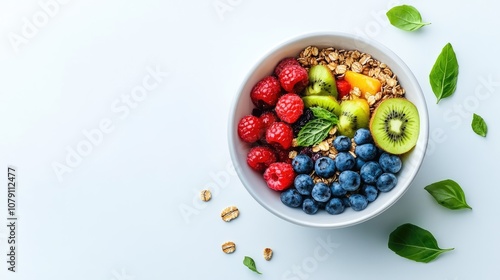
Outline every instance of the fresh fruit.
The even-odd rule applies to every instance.
[[[379,176],[384,172],[378,163],[374,161],[370,161],[363,165],[360,170],[360,176],[362,181],[367,184],[375,184]]]
[[[262,126],[264,130],[265,131],[269,128],[271,124],[278,121],[278,118],[274,112],[270,111],[267,112],[263,113],[262,113],[259,118],[262,124]]]
[[[339,152],[348,152],[351,148],[352,144],[350,139],[346,136],[340,135],[335,138],[332,144],[333,144],[334,148]]]
[[[367,161],[375,159],[377,155],[378,150],[374,144],[368,143],[369,144],[364,144],[356,146],[355,150],[355,154],[360,158],[365,161]]]
[[[386,172],[393,173],[393,174],[397,173],[401,170],[402,166],[402,162],[399,156],[386,153],[382,153],[379,158],[379,163],[383,171]]]
[[[335,159],[335,164],[338,171],[343,172],[341,171],[351,170],[355,165],[355,158],[348,152],[341,152],[339,153],[338,153]]]
[[[301,194],[295,189],[291,188],[284,191],[280,194],[280,199],[282,203],[289,207],[295,208],[299,207],[302,203],[303,202],[303,198]]]
[[[307,108],[305,108],[302,115],[300,117],[296,122],[292,124],[293,134],[294,132],[294,137],[297,137],[300,131],[307,123],[308,122],[314,118],[314,115],[311,109]]]
[[[251,100],[256,107],[262,109],[269,109],[274,107],[279,97],[281,92],[281,88],[280,83],[276,77],[272,76],[267,76],[258,82],[252,89],[250,93]]]
[[[309,174],[314,168],[314,164],[312,160],[309,156],[302,154],[298,154],[292,161],[292,165],[294,169],[295,172],[299,174]]]
[[[372,143],[373,140],[370,132],[369,129],[365,128],[361,128],[357,130],[356,131],[353,138],[353,139],[356,144],[356,145],[360,145],[370,143]]]
[[[339,183],[342,188],[347,191],[356,191],[360,186],[361,181],[359,173],[355,172],[356,171],[346,170],[348,171],[343,171],[339,176]]]
[[[369,76],[351,71],[346,71],[344,78],[352,87],[356,87],[360,89],[360,90],[364,97],[367,93],[370,95],[374,95],[379,92],[381,91],[381,83],[378,79],[370,77]]]
[[[315,171],[317,175],[323,178],[327,178],[332,177],[335,173],[336,169],[334,160],[329,157],[321,157],[315,161]]]
[[[360,211],[365,209],[366,208],[368,204],[368,200],[367,199],[364,195],[358,194],[354,194],[349,197],[349,201],[352,209],[356,211]]]
[[[293,185],[295,177],[295,173],[291,164],[279,162],[276,162],[271,164],[265,171],[263,176],[269,188],[276,191],[281,191],[287,189]]]
[[[341,187],[338,181],[333,181],[330,187],[332,196],[339,197],[340,197],[344,196],[347,192],[346,190]]]
[[[289,151],[290,150],[281,148],[279,144],[274,144],[274,148],[278,163],[279,162],[290,163],[290,164],[292,163],[292,159],[289,158]]]
[[[338,198],[332,198],[325,206],[325,210],[330,214],[334,215],[341,214],[343,211],[344,213],[345,208],[344,204],[342,200]]]
[[[360,128],[367,128],[369,124],[370,116],[370,109],[368,104],[366,100],[361,98],[357,99],[349,100],[342,101],[341,106],[341,113],[339,117],[339,121],[337,125],[339,133],[348,137],[351,138],[354,136],[356,130]]]
[[[293,132],[291,127],[287,124],[283,122],[275,122],[266,130],[266,142],[272,145],[275,145],[285,150],[291,147],[293,138]]]
[[[303,211],[307,214],[311,214],[309,215],[315,214],[317,213],[319,209],[319,205],[318,202],[313,199],[309,198],[305,198],[307,199],[304,199],[302,206]]]
[[[311,192],[311,195],[314,200],[318,202],[326,202],[330,199],[331,195],[331,191],[327,184],[322,182],[319,182],[315,184]]]
[[[338,99],[343,99],[344,97],[349,95],[351,90],[351,86],[348,81],[347,81],[344,79],[338,79],[336,82],[337,89],[338,93]]]
[[[370,122],[370,129],[374,141],[378,147],[389,153],[398,155],[406,153],[416,145],[418,138],[420,127],[420,123],[418,111],[414,104],[405,98],[390,98],[382,101],[373,113]]]
[[[277,115],[281,120],[290,124],[296,122],[300,117],[303,114],[304,104],[300,96],[294,93],[289,93],[280,97],[277,102],[275,110]]]
[[[272,163],[276,162],[276,156],[273,150],[269,148],[260,146],[256,146],[251,149],[247,155],[247,164],[254,170],[260,172],[264,172]]]
[[[274,70],[274,74],[275,74],[278,78],[283,69],[290,65],[295,65],[300,66],[300,65],[296,58],[292,57],[289,57],[282,59],[277,65]]]
[[[368,202],[372,202],[375,201],[378,195],[378,190],[375,186],[371,185],[363,185],[361,190],[362,190],[361,192],[366,198]]]
[[[397,182],[397,178],[394,174],[390,173],[384,173],[380,175],[376,182],[376,186],[380,192],[387,192],[391,190],[396,186]]]
[[[282,88],[287,92],[300,93],[308,84],[308,73],[304,68],[299,65],[288,65],[282,70],[278,77]]]
[[[313,180],[310,175],[304,174],[298,174],[294,180],[294,186],[301,195],[309,196],[315,184],[314,184]]]
[[[363,167],[362,166],[367,162],[363,160],[358,157],[357,156],[356,161],[355,170],[359,170]]]
[[[325,95],[332,96],[336,98],[338,97],[337,87],[336,85],[335,78],[332,73],[330,69],[325,65],[315,65],[310,68],[308,73],[309,81],[309,86],[306,88],[305,93],[307,95]]]
[[[264,132],[260,118],[250,115],[242,117],[238,124],[237,133],[241,140],[248,143],[253,143],[260,139]]]
[[[340,116],[341,112],[341,106],[334,96],[303,96],[302,99],[306,108],[317,106],[325,109],[333,113],[338,116]]]

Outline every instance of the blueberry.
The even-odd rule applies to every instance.
[[[335,168],[335,164],[334,160],[328,157],[321,157],[315,161],[315,171],[317,175],[321,177],[326,178],[332,177],[335,173],[336,169]]]
[[[367,206],[368,205],[368,201],[366,197],[364,195],[358,194],[353,194],[349,197],[349,201],[353,210],[358,211],[364,210]]]
[[[357,172],[348,170],[347,171],[343,171],[339,176],[339,183],[342,188],[347,191],[355,191],[359,188],[360,184],[360,176]]]
[[[311,195],[313,199],[319,202],[325,202],[329,200],[331,196],[331,191],[327,184],[322,182],[319,182],[315,184],[311,192]]]
[[[348,152],[351,148],[351,139],[350,141],[349,137],[345,136],[341,135],[343,136],[337,136],[333,142],[333,145],[336,150],[340,152]]]
[[[376,146],[372,144],[364,144],[356,146],[355,150],[355,154],[363,160],[368,161],[375,159],[377,155],[377,151],[378,151]]]
[[[340,197],[344,196],[347,192],[346,190],[341,187],[339,183],[335,181],[335,182],[332,183],[330,187],[332,196]]]
[[[302,195],[306,195],[306,196],[311,194],[311,191],[314,186],[314,184],[313,180],[309,175],[305,174],[300,174],[295,177],[294,181],[294,185],[298,192]]]
[[[356,170],[360,170],[362,166],[367,162],[361,159],[362,158],[357,157],[356,160],[355,168]]]
[[[318,212],[319,208],[318,202],[310,198],[305,198],[307,199],[304,199],[302,206],[303,211],[307,214],[311,214],[309,215],[315,214]]]
[[[325,209],[328,213],[334,215],[339,214],[343,212],[345,208],[344,204],[341,199],[337,198],[333,198],[326,204]]]
[[[371,185],[364,185],[362,188],[362,194],[365,195],[368,201],[368,202],[372,202],[377,198],[378,194],[378,190],[375,186]]]
[[[335,163],[337,170],[341,172],[347,170],[352,170],[355,165],[355,158],[348,152],[341,152],[339,153],[338,153],[335,159]]]
[[[369,129],[363,128],[359,128],[355,133],[353,139],[356,144],[357,145],[361,145],[369,143],[372,143],[372,137],[370,132]]]
[[[369,161],[362,166],[360,170],[360,176],[364,183],[370,184],[374,184],[378,178],[383,172],[382,168],[380,167],[379,163],[378,163],[374,161]]]
[[[391,173],[384,173],[380,175],[376,182],[376,187],[382,192],[387,192],[391,190],[395,187],[397,183],[397,179],[395,175]]]
[[[402,162],[399,156],[386,153],[382,153],[379,159],[379,163],[384,172],[394,173],[394,174],[400,171],[402,167]]]
[[[299,174],[307,174],[311,172],[314,168],[314,164],[311,158],[308,156],[304,154],[298,154],[292,161],[292,165],[295,172]]]
[[[344,196],[344,197],[341,198],[341,199],[343,203],[344,207],[346,207],[346,208],[351,206],[349,198]]]
[[[302,203],[303,199],[302,195],[295,189],[291,188],[284,191],[280,194],[280,198],[283,204],[287,206],[295,208],[299,207]]]

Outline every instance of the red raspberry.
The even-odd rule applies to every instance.
[[[265,130],[263,129],[262,124],[259,118],[251,115],[249,115],[244,117],[239,121],[237,131],[239,136],[244,142],[251,143],[255,142],[262,137]]]
[[[349,95],[351,89],[351,85],[346,80],[342,79],[338,79],[336,82],[336,84],[339,96],[338,98],[341,99],[344,97]]]
[[[266,142],[270,144],[286,150],[291,147],[293,138],[293,131],[291,127],[287,124],[283,122],[275,122],[267,129],[266,134]]]
[[[290,163],[290,164],[292,163],[292,159],[290,159],[289,154],[290,151],[288,150],[279,149],[275,149],[275,152],[277,159],[278,162]]]
[[[277,78],[273,76],[267,76],[261,80],[256,84],[255,84],[250,93],[251,99],[255,106],[261,109],[269,109],[274,107],[280,95],[281,91],[281,86]]]
[[[282,70],[279,76],[279,80],[283,89],[288,92],[300,93],[308,84],[308,73],[304,68],[299,65],[289,65]]]
[[[300,65],[295,57],[288,57],[283,59],[277,64],[277,65],[274,70],[274,73],[278,78],[283,69],[290,65]]]
[[[268,111],[270,112],[263,113],[260,117],[264,130],[267,130],[271,124],[278,121],[278,118],[275,113]]]
[[[268,168],[270,164],[276,162],[276,156],[274,152],[274,151],[269,148],[260,146],[259,146],[252,148],[247,155],[247,164],[254,170],[259,172],[263,172]]]
[[[263,175],[266,182],[269,188],[276,191],[282,191],[292,186],[294,182],[295,177],[295,173],[292,165],[287,163],[278,162],[276,163],[272,163],[266,170]]]
[[[304,104],[300,96],[294,93],[288,93],[279,98],[278,102],[277,102],[275,110],[278,117],[283,121],[291,124],[297,121],[302,114],[304,108]]]

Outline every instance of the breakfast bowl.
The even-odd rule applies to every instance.
[[[303,226],[321,228],[339,228],[351,226],[361,223],[377,216],[393,205],[405,194],[415,177],[423,161],[428,141],[428,114],[425,99],[418,82],[406,64],[392,51],[377,41],[345,33],[324,32],[301,35],[288,40],[275,47],[259,60],[244,79],[231,107],[228,126],[228,140],[231,159],[239,178],[249,194],[263,207],[273,214],[289,222]],[[347,192],[344,197],[339,197],[343,204],[342,211],[333,214],[329,211],[325,211],[325,206],[330,201],[314,201],[317,197],[311,198],[311,192],[301,197],[300,205],[291,206],[283,201],[283,191],[295,189],[295,182],[280,190],[270,188],[263,175],[265,171],[259,172],[249,166],[247,159],[250,149],[261,144],[272,149],[273,143],[265,143],[266,131],[257,142],[243,141],[238,131],[240,122],[245,116],[261,114],[263,110],[255,110],[256,105],[249,94],[260,80],[275,74],[275,67],[286,58],[297,58],[309,74],[309,84],[304,86],[313,86],[315,73],[311,73],[313,66],[322,60],[317,57],[333,50],[337,50],[321,63],[327,65],[337,81],[347,79],[347,72],[356,72],[368,74],[369,69],[362,69],[365,64],[374,60],[378,68],[369,74],[376,77],[379,71],[386,71],[387,75],[380,74],[383,87],[387,83],[392,83],[392,92],[385,87],[380,91],[390,96],[386,97],[371,92],[360,90],[363,86],[356,87],[350,86],[348,95],[343,99],[362,99],[370,103],[370,122],[374,122],[373,116],[384,100],[394,97],[401,97],[413,104],[418,113],[416,117],[418,129],[414,131],[414,143],[406,151],[392,150],[402,162],[402,168],[394,172],[398,182],[388,190],[377,188],[375,197],[360,209],[356,204],[349,207],[351,196],[358,193],[363,194],[366,184],[363,176],[356,190]],[[332,137],[329,141],[323,140],[326,149],[318,148],[317,142],[309,148],[316,153],[311,157],[314,161],[314,169],[306,173],[314,174],[318,164],[320,153],[335,160],[335,156],[328,155],[330,149],[337,154],[332,142],[339,134],[337,127],[342,128],[339,119],[329,132]],[[297,149],[297,136],[295,133],[292,148],[282,149],[290,157],[284,159],[277,154],[274,161],[287,162],[295,168],[293,158],[303,150]],[[347,62],[348,66],[343,68],[335,62],[339,55],[343,56],[349,51],[354,54],[354,58]],[[313,174],[314,183],[323,182],[330,188],[333,183],[339,180],[340,166],[337,166],[336,174],[332,178],[318,180]],[[294,92],[302,98],[313,93],[314,89],[301,87]],[[386,146],[381,147],[378,141],[373,141],[378,154],[376,159],[364,161],[378,161],[380,154],[384,153]],[[353,142],[349,152],[356,159],[357,153],[351,132],[349,139]],[[344,114],[338,108],[329,111],[335,112],[337,116]],[[340,97],[337,87],[336,97],[341,105],[344,101]],[[310,205],[302,205],[306,199],[314,206],[312,212]],[[282,89],[280,96],[286,95],[287,91]],[[381,137],[371,131],[374,139]],[[275,79],[281,82],[281,74]],[[328,199],[336,197],[330,193]],[[371,130],[371,123],[365,128]],[[278,117],[277,122],[285,122]],[[354,173],[360,174],[359,168]],[[378,186],[374,180],[372,185]]]

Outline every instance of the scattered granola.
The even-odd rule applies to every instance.
[[[222,244],[222,251],[227,254],[229,254],[233,253],[236,249],[235,243],[231,241],[229,241]]]
[[[202,201],[206,201],[205,202],[210,200],[212,196],[210,191],[208,190],[202,190],[200,194],[200,197]]]
[[[264,259],[268,261],[271,260],[273,253],[272,249],[270,248],[265,248],[263,252]]]
[[[239,215],[239,209],[235,206],[230,206],[226,208],[221,212],[221,218],[226,222],[228,222],[238,217]]]

